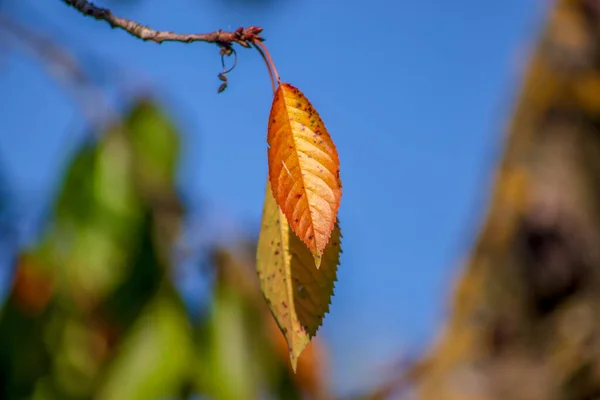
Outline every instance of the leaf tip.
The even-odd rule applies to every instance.
[[[290,360],[293,373],[296,374],[297,368],[297,357],[295,357],[292,355],[290,355]]]
[[[314,252],[313,254],[316,268],[319,269],[321,265],[322,259],[322,254],[319,254],[319,252]]]
[[[297,368],[298,360],[300,356],[310,341],[310,340],[307,341],[301,344],[299,344],[295,346],[289,346],[290,363],[294,374],[297,372]]]

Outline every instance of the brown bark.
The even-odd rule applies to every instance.
[[[453,295],[450,316],[445,332],[426,358],[416,386],[420,398],[427,400],[475,399],[504,400],[591,400],[600,398],[600,3],[596,0],[560,0],[554,5],[531,60],[512,122],[507,133],[506,144],[488,214],[480,236]]]

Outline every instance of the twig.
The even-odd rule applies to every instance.
[[[12,36],[15,40],[13,47],[19,43],[21,47],[32,55],[44,61],[42,65],[63,84],[63,87],[73,94],[77,105],[82,108],[85,116],[93,126],[98,127],[105,124],[118,126],[119,117],[109,104],[101,89],[96,86],[78,62],[76,58],[42,34],[38,33],[19,23],[0,12],[0,31]]]
[[[114,28],[120,28],[145,41],[152,41],[159,44],[166,41],[189,43],[194,42],[201,42],[214,43],[223,48],[230,49],[233,43],[237,43],[244,47],[249,48],[251,43],[256,42],[260,42],[265,40],[259,35],[263,28],[252,26],[245,28],[241,27],[232,32],[226,32],[219,30],[211,33],[189,34],[180,34],[168,31],[156,31],[147,26],[143,26],[137,22],[116,16],[109,9],[101,8],[86,0],[63,0],[64,3],[73,7],[83,14],[90,16],[98,20],[103,20],[107,22]]]

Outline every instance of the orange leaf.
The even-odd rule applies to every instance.
[[[269,118],[268,143],[269,178],[276,202],[285,215],[292,229],[313,253],[317,267],[320,267],[320,259],[333,231],[341,196],[341,183],[339,177],[339,160],[336,148],[319,115],[305,96],[296,88],[286,83],[281,83],[276,91]]]

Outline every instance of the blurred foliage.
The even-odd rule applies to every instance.
[[[326,372],[327,352],[321,340],[313,340],[299,358],[297,373],[293,375],[288,358],[288,346],[263,298],[254,263],[256,245],[248,238],[231,247],[214,246],[208,254],[215,278],[209,310],[193,319],[176,291],[173,278],[177,263],[173,251],[185,213],[174,184],[180,136],[174,123],[153,98],[139,98],[119,123],[102,132],[98,143],[87,143],[75,154],[67,170],[46,231],[39,242],[19,255],[14,279],[0,315],[0,399],[188,399],[195,395],[211,399],[331,399]],[[595,0],[558,0],[554,6],[530,64],[508,134],[486,222],[452,296],[448,324],[429,353],[384,386],[356,398],[377,399],[417,396],[425,400],[592,400],[600,398],[600,195],[600,7]]]
[[[121,121],[103,132],[99,141],[84,144],[74,156],[67,170],[46,230],[39,242],[20,254],[14,280],[0,316],[0,399],[146,399],[189,398],[194,393],[217,399],[300,398],[325,399],[329,397],[327,385],[321,376],[323,349],[318,341],[303,357],[297,376],[292,373],[287,357],[287,348],[262,297],[254,268],[255,247],[246,244],[237,248],[214,248],[211,258],[217,277],[210,311],[193,321],[179,296],[172,279],[175,257],[173,250],[185,214],[174,184],[178,160],[179,136],[177,129],[158,103],[151,98],[139,98]]]

